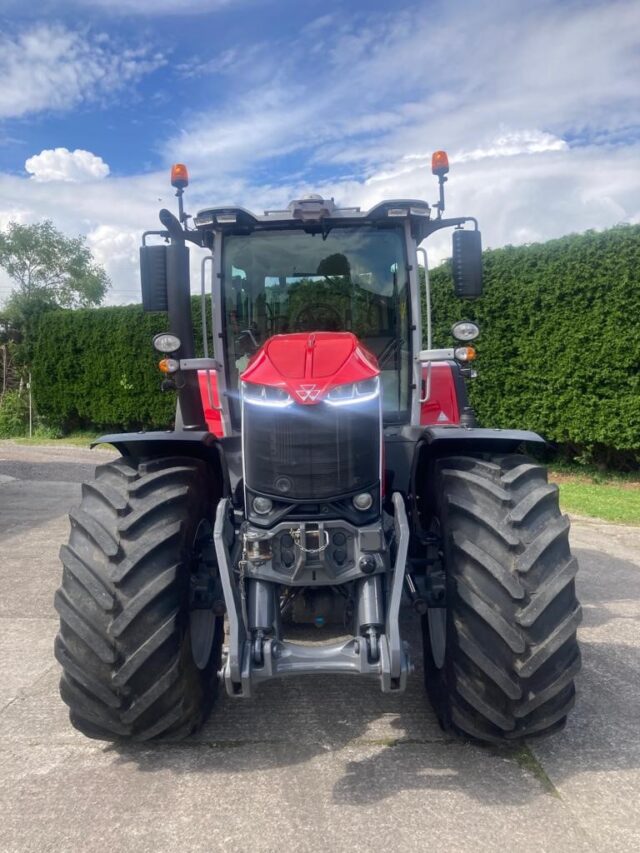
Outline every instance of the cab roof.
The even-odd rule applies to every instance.
[[[332,227],[387,222],[396,223],[409,219],[414,237],[419,241],[427,230],[432,210],[426,201],[414,199],[397,199],[381,202],[365,212],[358,207],[337,207],[332,199],[325,199],[317,194],[294,200],[283,210],[267,210],[261,216],[241,207],[232,206],[208,208],[199,211],[194,220],[195,226],[202,231],[221,231],[225,233],[246,233],[255,230],[284,230],[304,228],[321,231]]]

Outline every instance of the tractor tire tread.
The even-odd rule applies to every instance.
[[[448,573],[448,619],[445,667],[438,671],[426,656],[431,654],[427,617],[424,621],[426,684],[442,726],[475,739],[495,743],[541,736],[561,728],[575,701],[574,680],[581,667],[576,633],[583,614],[574,592],[578,565],[569,548],[569,521],[558,509],[558,486],[548,483],[545,469],[523,454],[508,454],[489,457],[460,456],[443,458],[436,464],[435,479]]]
[[[110,740],[180,739],[195,730],[203,721],[215,698],[223,632],[217,629],[209,665],[203,670],[198,670],[191,656],[186,613],[189,591],[189,566],[187,559],[195,525],[200,517],[212,518],[216,484],[212,484],[206,463],[197,459],[174,457],[139,463],[125,457],[96,467],[95,481],[83,487],[81,506],[70,513],[71,529],[69,543],[60,550],[63,567],[62,585],[54,598],[60,618],[60,630],[55,643],[55,655],[62,667],[60,693],[70,710],[71,723],[89,737]]]

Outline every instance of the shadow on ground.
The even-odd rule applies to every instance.
[[[175,774],[188,773],[196,751],[198,769],[213,773],[229,771],[249,772],[307,762],[328,752],[343,752],[348,757],[343,776],[334,784],[334,799],[359,804],[381,801],[402,790],[464,789],[473,799],[494,803],[497,789],[495,777],[515,763],[537,777],[539,788],[500,786],[500,796],[505,803],[517,803],[543,792],[552,793],[566,778],[583,773],[635,770],[640,766],[640,747],[637,736],[637,709],[640,704],[640,662],[636,645],[606,641],[599,636],[604,625],[626,623],[637,634],[640,573],[631,562],[607,557],[607,578],[587,568],[602,563],[602,553],[579,548],[576,553],[585,566],[579,585],[586,616],[581,633],[583,671],[578,680],[578,702],[565,730],[545,739],[532,740],[526,745],[501,749],[474,744],[444,733],[439,727],[422,687],[419,620],[409,609],[403,615],[416,669],[403,696],[382,695],[375,682],[320,677],[282,681],[264,685],[251,700],[233,700],[222,694],[205,729],[182,744],[111,746],[122,762],[133,762],[145,773],[169,769]],[[551,784],[538,756],[555,756],[559,768]],[[633,603],[633,612],[626,613],[619,598],[621,588]],[[483,771],[493,776],[492,784],[482,785]]]

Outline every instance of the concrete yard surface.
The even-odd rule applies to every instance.
[[[640,849],[640,529],[584,520],[573,521],[572,543],[580,562],[578,586],[585,613],[580,635],[584,661],[576,707],[564,732],[511,751],[480,747],[443,734],[422,690],[417,620],[408,610],[405,616],[416,667],[404,696],[383,695],[375,684],[355,679],[306,678],[267,684],[251,700],[237,701],[222,695],[204,730],[182,744],[116,746],[86,739],[72,728],[57,689],[59,670],[52,649],[58,621],[51,601],[60,578],[59,548],[68,536],[67,510],[79,501],[80,484],[110,453],[73,448],[21,446],[0,441],[0,732],[0,853],[15,851],[111,851],[429,851],[630,851]]]

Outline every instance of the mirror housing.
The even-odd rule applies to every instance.
[[[142,245],[140,249],[140,267],[143,310],[147,312],[168,311],[167,283],[167,245]]]
[[[457,229],[453,231],[452,244],[452,268],[455,295],[460,298],[474,299],[481,297],[483,290],[482,265],[482,252],[481,233],[477,230],[469,230]]]

